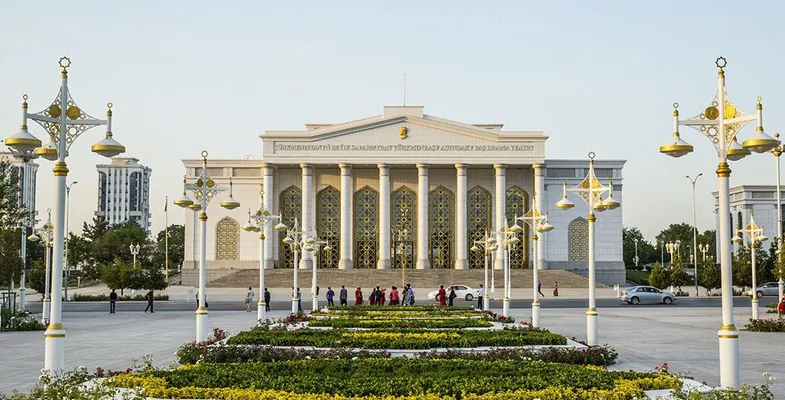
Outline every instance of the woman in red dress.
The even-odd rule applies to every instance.
[[[446,306],[446,292],[443,285],[440,285],[440,289],[438,293],[439,303],[440,306]]]
[[[361,305],[363,302],[363,295],[360,287],[358,287],[355,292],[355,305]]]
[[[379,303],[379,305],[385,305],[386,303],[386,288],[385,288],[381,290],[381,295]]]

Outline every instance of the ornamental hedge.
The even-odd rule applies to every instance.
[[[328,308],[329,312],[362,311],[431,311],[448,312],[473,311],[476,309],[471,306],[455,306],[447,307],[435,305],[407,306],[390,306],[351,305],[347,306],[333,306]]]
[[[204,346],[190,343],[181,346],[177,353],[179,363],[185,365],[199,362],[216,363],[269,362],[314,359],[390,358],[390,353],[383,351],[356,351],[345,349],[334,349],[326,350],[279,348],[256,345],[234,345]],[[495,361],[513,360],[522,361],[540,361],[582,365],[608,366],[614,364],[618,356],[615,350],[608,346],[595,346],[590,348],[550,347],[540,349],[520,348],[493,349],[486,352],[460,351],[453,350],[421,352],[413,356],[417,358],[442,359],[457,359]]]
[[[601,368],[553,363],[451,359],[416,359],[396,358],[388,359],[371,358],[352,360],[332,359],[302,360],[262,363],[216,364],[202,363],[169,371],[158,370],[115,377],[110,384],[120,387],[143,387],[149,397],[226,398],[236,390],[275,391],[288,393],[283,398],[298,398],[291,394],[305,394],[304,399],[313,394],[350,397],[419,396],[432,395],[458,399],[533,399],[535,394],[547,399],[631,399],[644,396],[644,390],[681,388],[681,380],[665,374],[613,371],[608,371]],[[272,398],[268,397],[240,397],[234,394],[231,399]],[[212,391],[224,388],[232,392]]]
[[[746,329],[753,332],[785,332],[785,319],[781,318],[776,319],[750,319],[748,324],[744,325]]]
[[[421,329],[383,329],[371,331],[350,331],[343,329],[319,330],[315,329],[287,330],[270,329],[264,326],[248,331],[241,332],[229,338],[228,343],[233,344],[283,346],[287,347],[296,346],[330,348],[337,348],[341,347],[371,349],[411,349],[493,347],[537,345],[567,345],[565,336],[539,330],[525,329],[482,330],[432,331]]]
[[[327,318],[325,319],[314,319],[309,322],[309,326],[314,327],[355,328],[419,328],[448,329],[489,327],[493,325],[486,320],[465,318],[451,319],[442,318],[438,319],[367,319],[345,318]]]

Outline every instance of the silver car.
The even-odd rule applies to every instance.
[[[778,289],[778,282],[768,282],[757,287],[756,293],[758,298],[766,296],[773,296],[778,297],[779,294]],[[750,289],[745,292],[746,295],[751,296],[753,291]]]
[[[675,294],[668,292],[649,286],[636,286],[627,289],[622,292],[619,298],[622,302],[635,305],[640,304],[671,304],[677,301]]]

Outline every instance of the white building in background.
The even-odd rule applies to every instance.
[[[104,218],[110,225],[124,222],[130,220],[137,222],[143,229],[149,231],[151,224],[150,201],[150,181],[151,169],[138,163],[139,159],[131,158],[116,157],[111,159],[111,164],[97,164],[98,178],[98,205],[95,215]]]
[[[563,269],[586,276],[588,256],[588,206],[575,195],[569,195],[577,206],[564,212],[553,205],[562,198],[564,181],[574,187],[586,176],[589,160],[549,160],[545,158],[546,135],[540,131],[506,131],[501,124],[474,125],[425,114],[420,106],[387,106],[381,115],[338,124],[307,124],[303,131],[268,131],[261,136],[261,160],[238,159],[208,160],[208,173],[217,185],[228,186],[230,177],[234,184],[234,197],[243,205],[232,212],[217,206],[228,194],[222,192],[207,211],[207,268],[215,270],[258,268],[259,241],[256,235],[242,234],[240,227],[247,221],[247,209],[258,209],[260,187],[264,188],[266,209],[283,217],[283,222],[291,227],[296,218],[305,229],[314,230],[336,250],[323,254],[318,267],[342,269],[396,269],[403,265],[420,269],[483,269],[483,255],[470,251],[474,241],[501,228],[530,209],[534,194],[556,228],[539,240],[544,268]],[[624,283],[625,271],[622,256],[622,207],[597,214],[596,237],[597,280],[609,284]],[[267,268],[292,268],[293,255],[280,234],[268,228],[264,263]],[[613,198],[622,201],[622,160],[595,160],[595,171],[605,186],[613,178]],[[531,232],[525,230],[520,237],[524,245],[514,249],[510,258],[512,268],[531,268]],[[185,265],[196,265],[195,214],[187,210]],[[200,159],[183,160],[189,182],[194,182],[203,165]],[[301,254],[299,269],[312,267],[312,254]],[[494,267],[501,269],[504,253],[499,250]]]
[[[777,214],[776,185],[742,185],[730,188],[730,226],[732,235],[744,228],[749,223],[750,211],[754,214],[756,224],[763,227],[764,235],[770,239],[763,243],[763,248],[768,249],[772,239],[779,236],[777,230],[778,223]],[[715,225],[718,232],[719,229],[718,200],[718,192],[713,192],[714,201]],[[783,203],[785,203],[785,189],[781,195]],[[785,214],[780,209],[780,218]],[[744,236],[745,244],[749,241]]]
[[[17,157],[0,141],[0,161],[5,161],[10,163],[16,167],[18,172],[21,173],[20,179],[22,188],[22,203],[26,209],[35,215],[36,207],[36,184],[37,172],[39,165],[31,160],[25,164],[21,159]],[[31,222],[30,226],[34,226]]]

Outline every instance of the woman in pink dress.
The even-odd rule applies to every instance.
[[[392,286],[392,289],[390,295],[390,305],[398,305],[399,303],[399,294],[396,286]]]

